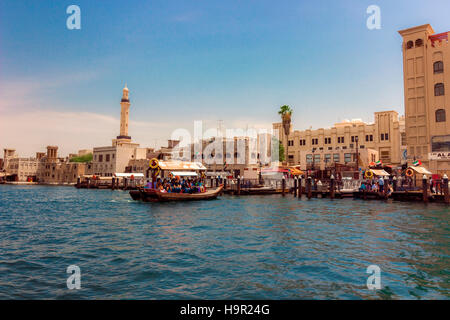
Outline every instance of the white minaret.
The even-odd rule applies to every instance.
[[[120,130],[120,134],[117,138],[117,139],[124,140],[124,139],[131,140],[131,138],[128,134],[129,112],[130,105],[129,98],[129,91],[126,85],[125,86],[123,90],[123,95],[121,101],[121,109]]]

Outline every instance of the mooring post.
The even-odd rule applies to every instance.
[[[113,177],[112,179],[111,190],[114,190],[115,184],[115,178]]]
[[[294,188],[293,193],[295,198],[297,195],[297,184],[298,180],[296,175],[294,178]]]
[[[124,185],[123,190],[126,190],[127,188],[128,182],[127,178],[124,178]]]
[[[77,188],[80,187],[81,181],[81,179],[79,175],[77,178],[77,182],[76,186]]]
[[[312,179],[310,175],[307,179],[307,186],[306,184],[307,191],[307,195],[308,199],[311,199],[312,195],[312,187],[311,189],[312,183],[311,185]]]
[[[423,199],[423,200],[426,204],[428,201],[428,188],[427,184],[428,180],[427,181],[427,177],[424,173],[422,180]]]
[[[90,186],[90,178],[85,179],[87,180],[87,187],[89,190]]]
[[[389,185],[389,180],[387,176],[385,176],[384,179],[384,195],[387,200],[388,195]]]
[[[448,176],[445,174],[444,173],[443,180],[443,185],[444,201],[446,204],[450,204],[449,186],[448,182]]]
[[[285,192],[286,182],[285,176],[283,174],[282,181],[282,196],[285,196]]]
[[[335,198],[335,178],[333,174],[330,177],[330,191],[329,189],[330,194],[330,198],[333,199]]]
[[[226,175],[223,180],[224,186],[224,188],[222,189],[226,190],[227,186],[227,180]]]
[[[216,182],[215,187],[217,188],[219,185],[219,179],[217,175],[215,179]]]
[[[302,176],[299,176],[298,181],[298,199],[301,200],[302,194]]]
[[[240,175],[238,175],[237,180],[237,194],[240,195],[240,191],[241,187],[240,182]]]

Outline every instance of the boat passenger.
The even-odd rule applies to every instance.
[[[365,182],[362,182],[362,183],[359,189],[361,191],[366,191],[367,189]]]

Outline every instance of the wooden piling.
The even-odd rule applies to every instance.
[[[428,180],[426,176],[427,175],[423,175],[422,183],[423,199],[424,203],[428,203]]]
[[[302,176],[299,176],[298,183],[298,199],[301,200],[302,194]]]
[[[240,181],[240,177],[238,174],[237,183],[237,195],[240,195],[241,184]]]
[[[311,185],[312,187],[311,181],[312,177],[311,179],[310,175],[307,179],[306,190],[307,188],[307,195],[308,199],[311,199],[312,195],[312,190]]]
[[[282,178],[282,195],[284,198],[285,194],[286,180],[284,176]]]
[[[448,178],[446,174],[444,174],[443,179],[443,185],[444,201],[446,204],[450,204],[450,198],[448,182]]]
[[[293,193],[294,197],[297,197],[297,183],[298,181],[296,176],[294,179],[294,188]]]
[[[331,174],[330,181],[330,188],[329,193],[330,191],[330,198],[333,199],[335,198],[335,177],[332,175]]]
[[[115,182],[116,180],[113,176],[112,180],[111,189],[114,190],[115,188]]]

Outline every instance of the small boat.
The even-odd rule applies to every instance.
[[[134,190],[130,191],[130,195],[133,200],[141,200],[147,202],[155,202],[178,201],[187,201],[204,200],[208,200],[215,199],[223,189],[223,184],[217,188],[208,190],[204,192],[200,193],[177,193],[163,192],[153,189],[149,189],[141,188],[138,190]]]

